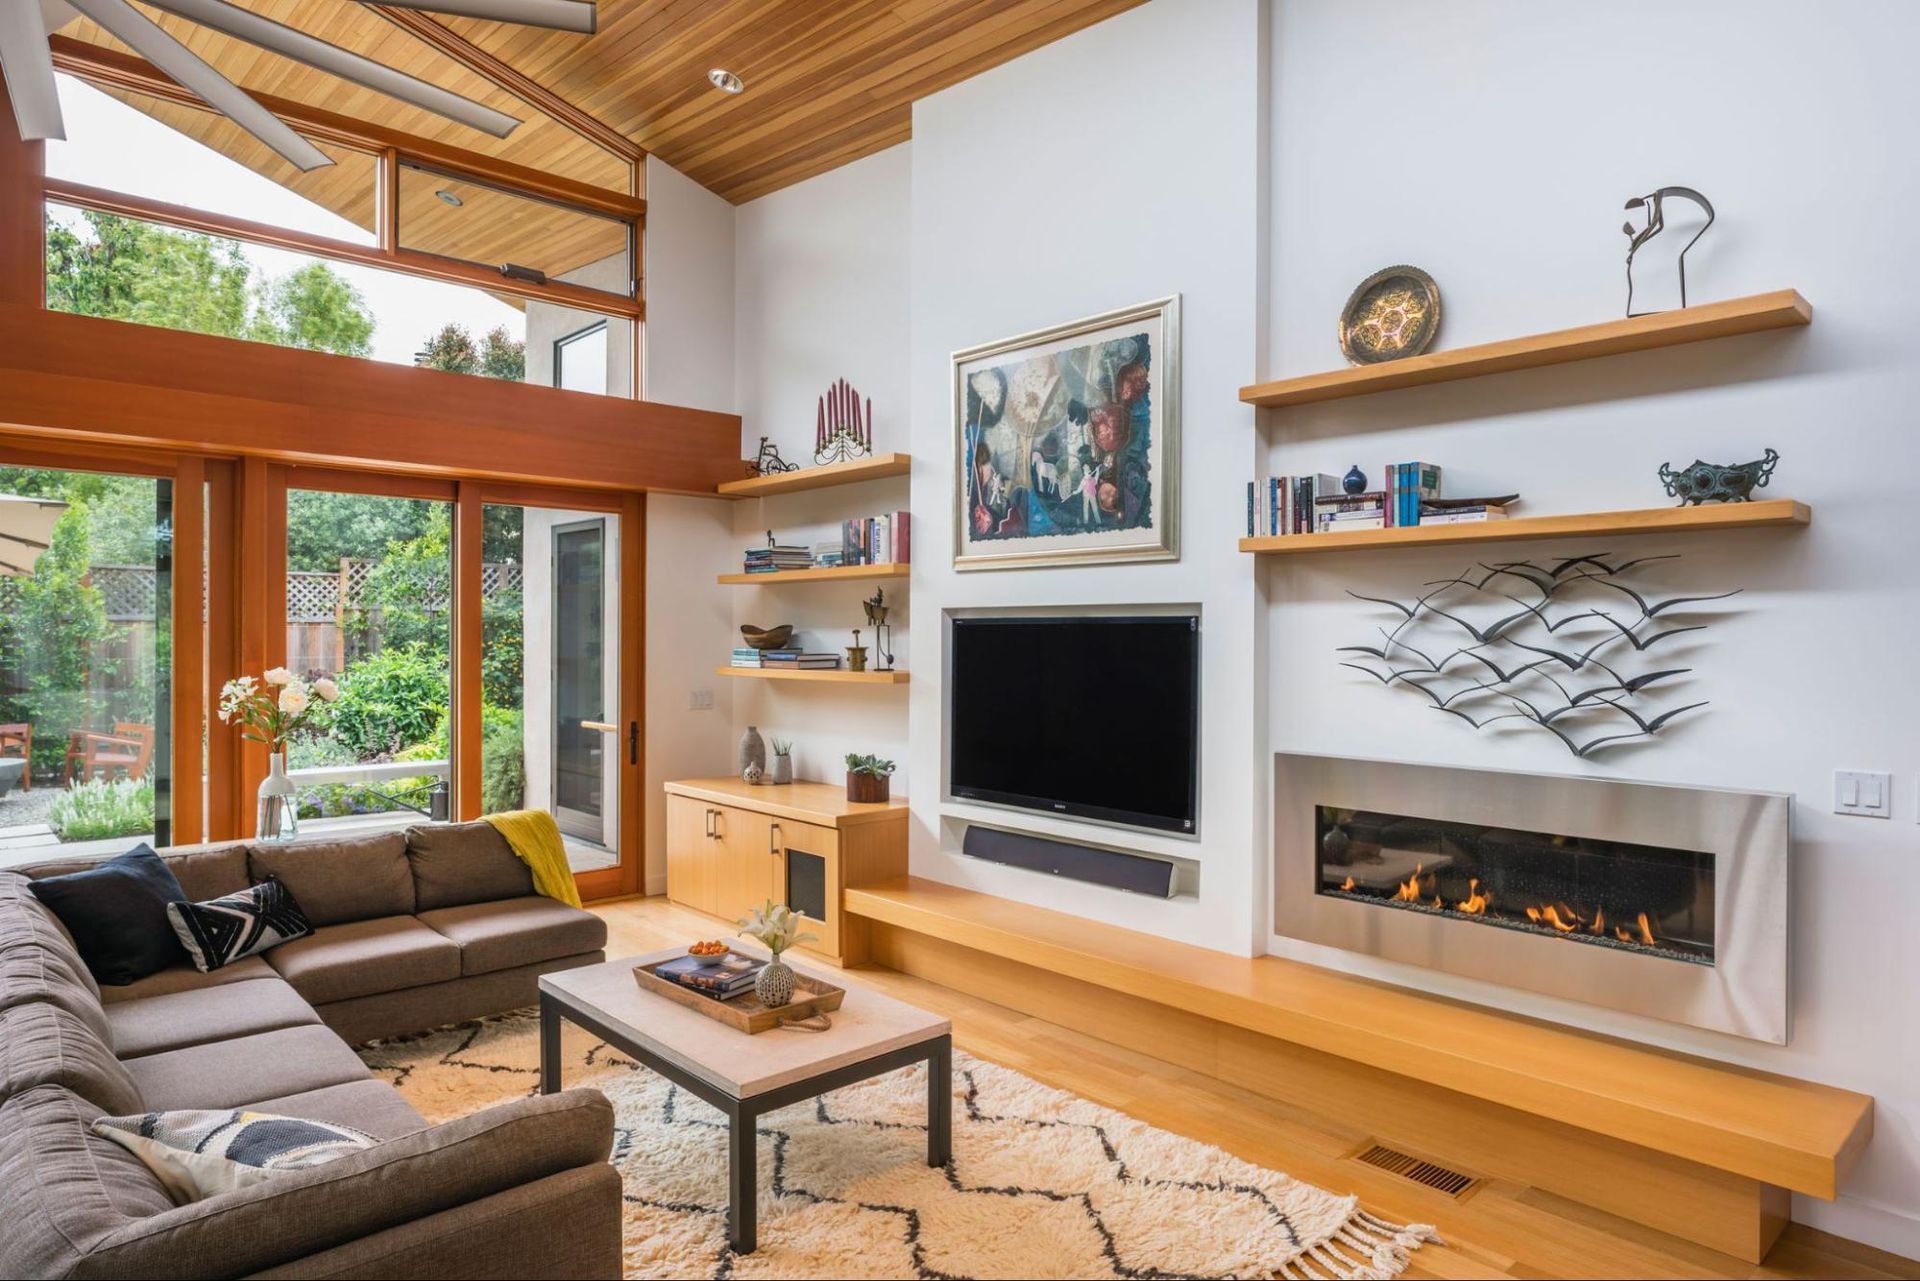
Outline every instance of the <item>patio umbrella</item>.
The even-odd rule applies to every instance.
[[[0,494],[0,576],[26,577],[32,574],[39,555],[48,548],[53,527],[69,505],[63,501]]]

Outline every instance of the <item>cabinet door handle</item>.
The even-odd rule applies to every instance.
[[[715,811],[710,807],[705,809],[705,815],[706,821],[704,834],[706,838],[711,839],[715,836],[714,827],[714,821]]]
[[[724,815],[720,809],[714,809],[713,814],[713,835],[715,839],[724,839],[724,828],[722,822]]]
[[[771,856],[779,856],[782,832],[780,824],[774,822],[770,827],[769,852]]]

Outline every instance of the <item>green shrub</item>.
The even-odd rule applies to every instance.
[[[154,832],[154,787],[149,779],[120,779],[116,780],[92,780],[77,784],[57,797],[49,810],[48,821],[63,840],[73,841],[104,839]]]
[[[519,710],[487,707],[483,711],[481,784],[483,813],[499,813],[524,807],[526,786],[523,715]]]
[[[383,650],[353,662],[339,680],[341,695],[333,710],[333,736],[362,760],[394,755],[409,747],[430,741],[445,716],[449,703],[448,674],[445,657],[417,643]]]

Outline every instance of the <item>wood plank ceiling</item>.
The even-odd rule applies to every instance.
[[[913,101],[1142,2],[1138,0],[599,0],[600,32],[590,37],[461,18],[438,18],[444,26],[730,201],[744,202],[908,139]],[[348,0],[235,0],[248,8],[524,119],[508,140],[496,139],[152,9],[147,14],[241,86],[310,104],[595,185],[626,190],[625,161],[510,95],[380,15]],[[366,167],[351,162],[301,176],[217,116],[121,93],[122,99],[367,228],[373,221]],[[529,261],[528,240],[546,230],[521,219],[481,237],[459,230],[455,210],[416,204],[416,246],[485,262]],[[746,92],[729,96],[710,87],[706,73],[723,66],[744,79]],[[116,40],[83,19],[62,34],[124,52]],[[554,273],[578,265],[570,249],[530,263]]]

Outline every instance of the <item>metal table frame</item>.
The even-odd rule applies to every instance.
[[[740,1098],[645,1047],[599,1018],[596,1012],[548,991],[541,991],[540,1093],[547,1094],[561,1090],[561,1020],[569,1021],[592,1032],[683,1089],[720,1110],[727,1117],[729,1134],[728,1241],[735,1253],[752,1253],[757,1247],[757,1118],[800,1101],[921,1062],[928,1063],[927,1165],[943,1168],[951,1158],[951,1034],[941,1035],[819,1073],[768,1091]]]

